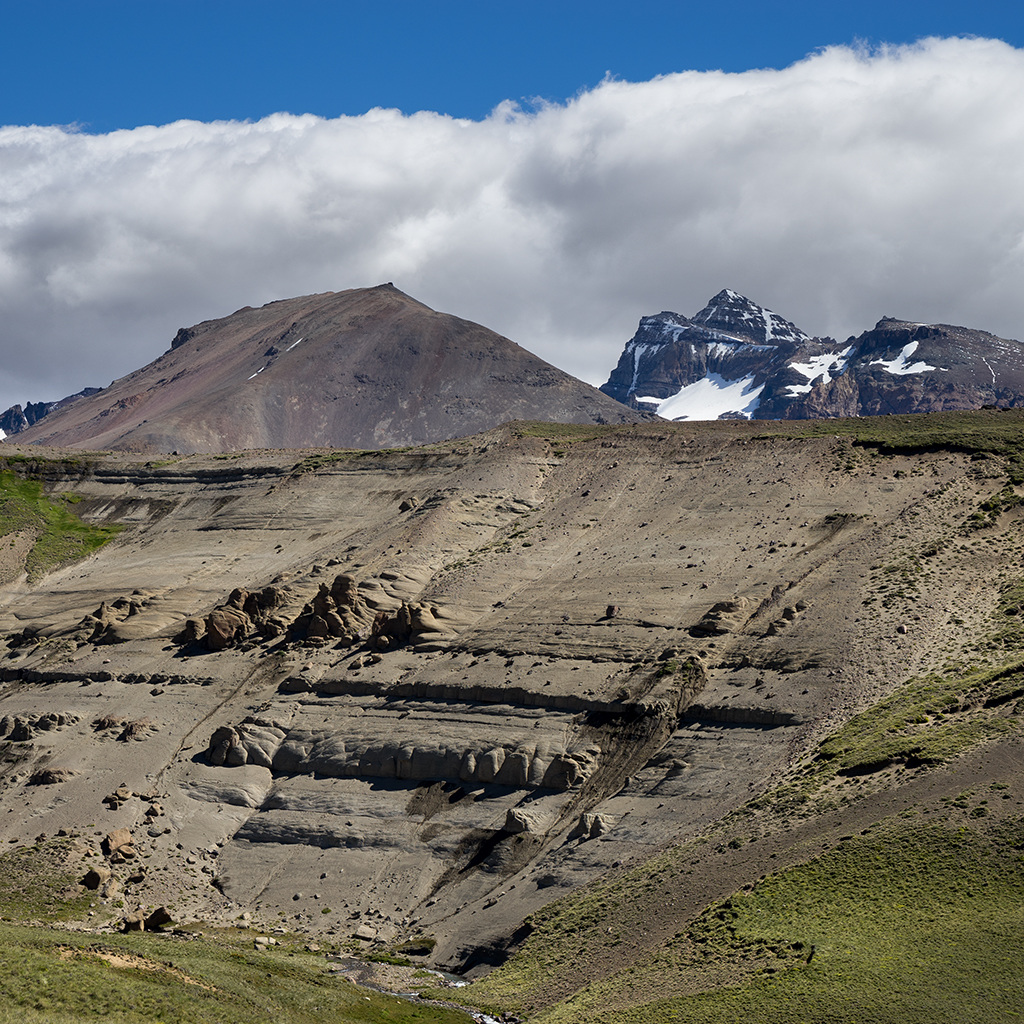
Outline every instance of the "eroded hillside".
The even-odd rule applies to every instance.
[[[849,814],[873,821],[906,805],[879,793],[931,785],[951,759],[1015,740],[1016,684],[980,683],[978,728],[931,758],[912,745],[858,762],[808,783],[809,759],[867,709],[931,672],[948,679],[957,664],[1011,664],[1017,649],[1015,589],[1021,585],[1019,413],[993,412],[943,417],[780,425],[737,423],[566,428],[517,424],[463,441],[393,452],[261,452],[143,462],[120,456],[10,449],[8,468],[94,527],[123,527],[105,546],[30,583],[19,572],[41,527],[29,524],[9,535],[2,614],[0,840],[14,844],[64,829],[84,835],[113,874],[96,898],[110,916],[166,903],[177,920],[251,920],[395,947],[415,939],[427,961],[480,974],[538,927],[553,900],[682,849],[696,876],[651,900],[625,946],[599,950],[588,927],[608,936],[619,917],[587,919],[589,955],[525,980],[494,975],[497,998],[537,1009],[658,949],[707,906],[770,870],[835,844]],[[744,839],[710,858],[706,838],[725,827]],[[850,785],[876,795],[869,813]]]

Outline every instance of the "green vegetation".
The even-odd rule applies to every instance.
[[[83,919],[88,912],[92,896],[77,884],[86,869],[71,865],[74,841],[69,838],[61,838],[26,846],[13,846],[0,855],[0,876],[3,880],[3,893],[0,899],[0,920],[56,922]]]
[[[397,956],[391,953],[382,952],[380,953],[369,953],[363,959],[369,962],[385,964],[397,966],[412,966],[412,961],[405,957]]]
[[[314,471],[331,466],[336,463],[351,460],[358,454],[355,450],[343,449],[334,451],[319,453],[307,456],[292,467],[292,473],[296,475]]]
[[[322,1024],[326,1022],[385,1022],[389,1024],[467,1021],[465,1013],[419,1005],[359,988],[330,972],[322,954],[307,953],[301,946],[288,944],[255,951],[250,932],[225,930],[200,938],[159,937],[144,934],[95,936],[74,932],[1,924],[0,929],[0,1020],[31,1024],[79,1024],[84,1021],[115,1020],[123,1024],[160,1021],[164,1024],[243,1024],[272,1021],[282,1024]]]
[[[820,746],[818,758],[840,774],[862,774],[900,763],[912,766],[945,762],[976,743],[1019,728],[1016,721],[996,714],[997,706],[1024,695],[1024,664],[1015,664],[1001,669],[979,670],[948,676],[932,676],[908,682],[894,694],[853,719]]]
[[[0,471],[0,538],[19,533],[34,535],[35,540],[25,562],[29,581],[35,581],[53,569],[84,557],[112,539],[122,528],[117,525],[97,526],[85,523],[67,506],[75,503],[74,498],[63,495],[56,501],[44,495],[42,484],[38,479],[24,478],[9,469]]]
[[[545,1024],[576,1022],[776,1022],[967,1022],[1004,1021],[1024,1016],[1024,994],[1019,981],[1016,952],[1024,938],[1024,869],[1021,862],[1024,828],[1020,821],[991,834],[911,824],[898,820],[845,841],[817,859],[767,877],[752,888],[708,908],[689,927],[607,979],[596,980],[569,999],[531,1018]],[[468,991],[498,990],[503,968]],[[537,940],[553,937],[548,929]]]
[[[889,564],[879,567],[880,578],[877,582],[877,592],[884,607],[889,608],[901,601],[916,597],[920,591],[920,584],[923,566],[920,558],[912,553],[905,553]],[[871,603],[869,598],[865,603]]]
[[[987,527],[996,525],[1001,515],[1024,504],[1024,497],[1016,493],[1013,486],[1008,484],[999,491],[980,503],[977,510],[972,514],[964,524],[964,532],[970,532]]]
[[[1019,651],[1024,645],[1024,580],[1006,584],[1001,588],[998,604],[992,615],[993,629],[987,640],[987,646],[990,650]]]
[[[436,940],[434,937],[425,935],[418,935],[399,944],[396,948],[397,953],[409,956],[425,956],[432,952],[436,945]]]
[[[702,856],[726,854],[765,841],[763,832],[847,802],[880,771],[923,769],[949,761],[969,748],[1020,729],[1016,708],[1024,707],[1024,662],[914,679],[828,737],[791,780],[728,817],[709,835],[669,850],[614,879],[583,888],[532,915],[533,933],[512,959],[463,993],[463,999],[483,1007],[521,1008],[542,1024],[606,1021],[627,1024],[668,1021],[863,1022],[1002,1021],[1024,1016],[1024,990],[1014,976],[1014,958],[1024,933],[1024,821],[984,827],[992,819],[989,801],[967,791],[946,805],[959,821],[927,824],[912,810],[848,837],[818,858],[768,877],[705,910],[683,930],[659,939],[644,938],[678,892],[685,898],[692,866]],[[1001,615],[1024,597],[1022,585],[1004,590]],[[550,993],[567,980],[578,991],[552,1006]],[[1005,783],[991,784],[993,801]],[[608,964],[609,977],[590,964]]]
[[[396,1024],[419,1022],[465,1022],[464,1013],[419,1005],[358,988],[344,978],[333,975],[323,954],[307,951],[301,940],[281,936],[274,947],[255,949],[251,930],[228,928],[164,936],[144,933],[96,935],[42,924],[86,918],[96,896],[77,884],[91,861],[81,840],[61,837],[9,850],[0,855],[0,875],[4,880],[0,900],[0,1024],[67,1024],[104,1020],[172,1024],[217,1024],[356,1022]],[[90,923],[102,927],[107,914],[100,911]]]
[[[1015,409],[1002,411],[987,410],[821,420],[782,424],[777,428],[762,432],[760,436],[818,437],[823,436],[850,437],[856,445],[876,449],[889,454],[906,454],[942,450],[956,451],[984,458],[993,456],[1010,460],[1015,468],[1013,483],[1024,483],[1024,411]]]
[[[777,813],[802,808],[803,817],[811,813],[815,802],[831,784],[871,774],[893,766],[914,768],[945,763],[975,745],[1020,730],[1020,716],[1004,714],[1006,704],[1024,697],[1024,663],[1015,663],[997,668],[979,668],[910,680],[887,698],[858,715],[821,743],[815,757],[798,771],[793,779],[748,804],[749,811],[770,809]]]

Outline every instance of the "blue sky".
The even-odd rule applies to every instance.
[[[692,315],[722,287],[734,288],[814,334],[845,339],[886,316],[983,328],[1007,338],[1024,338],[1024,107],[1024,6],[1000,2],[633,2],[492,3],[482,0],[358,3],[252,0],[41,0],[34,4],[0,0],[0,406],[59,398],[129,373],[165,351],[178,328],[279,298],[390,282],[430,306],[485,324],[592,384],[605,380],[641,316],[666,310]]]
[[[910,43],[924,36],[979,35],[1024,45],[1024,6],[1007,2],[944,0],[930,2],[719,0],[715,2],[605,2],[601,0],[498,3],[487,0],[395,0],[372,3],[281,0],[3,0],[0,48],[0,124],[76,124],[91,133],[178,120],[256,119],[275,112],[358,115],[374,107],[437,111],[458,117],[481,118],[504,99],[525,103],[536,97],[559,103],[599,83],[607,73],[632,82],[683,70],[782,68],[830,44]]]

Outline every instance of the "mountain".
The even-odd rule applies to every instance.
[[[475,982],[443,997],[536,1021],[714,1020],[1010,1021],[1024,1012],[1019,970],[1024,879],[1024,572],[1021,556],[1024,409],[808,422],[649,423],[625,426],[510,424],[452,443],[374,453],[269,451],[162,457],[0,445],[0,933],[6,957],[0,1005],[27,1007],[25,1022],[90,1018],[184,1020],[434,1019],[435,1009],[396,1003],[393,1017],[334,1011],[374,955],[386,988],[440,984],[414,967],[446,967]],[[306,974],[319,990],[285,1019],[267,1011],[260,987],[285,989]],[[162,908],[189,936],[110,936],[140,919]],[[57,918],[87,932],[14,927]],[[137,987],[150,975],[163,1004]],[[128,969],[99,960],[130,953]]]
[[[1014,407],[1024,404],[1024,345],[969,328],[882,318],[874,329],[840,343],[830,338],[811,337],[778,315],[729,289],[721,291],[692,319],[669,311],[643,318],[602,391],[635,409],[651,410],[670,420],[731,418],[794,419],[971,409],[992,405]]]
[[[28,403],[23,407],[18,403],[0,414],[0,440],[23,432],[47,415],[59,410],[82,398],[98,393],[100,389],[91,387],[55,402]]]
[[[168,351],[146,366],[36,423],[19,435],[19,441],[108,450],[211,452],[242,449],[329,446],[371,449],[427,443],[478,432],[512,419],[589,423],[635,422],[642,417],[485,327],[433,310],[388,284],[277,301],[178,331]]]

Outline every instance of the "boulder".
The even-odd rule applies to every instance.
[[[583,841],[597,838],[612,830],[616,819],[607,814],[593,813],[588,812],[581,815],[576,825],[568,835],[568,839],[579,839]]]
[[[213,651],[223,650],[235,644],[249,633],[252,627],[251,621],[244,611],[229,605],[214,609],[205,619],[205,639],[208,648]]]
[[[173,919],[166,907],[162,906],[157,908],[145,918],[145,930],[150,931],[158,931],[164,926],[171,923]]]
[[[274,757],[286,736],[286,729],[278,722],[254,718],[250,716],[236,727],[224,726],[217,729],[211,737],[207,753],[209,764],[235,767],[248,764],[271,768]]]
[[[112,873],[110,869],[105,865],[99,864],[90,868],[82,879],[81,884],[91,890],[97,890],[111,879]]]
[[[195,617],[191,617],[186,620],[182,629],[174,638],[177,643],[183,646],[188,646],[199,641],[205,636],[205,620]]]
[[[534,807],[527,804],[507,809],[504,827],[504,831],[513,834],[527,833],[539,836],[545,834],[557,816],[551,810],[541,807]]]
[[[330,585],[320,584],[319,589],[313,600],[305,605],[293,625],[292,630],[295,635],[313,638],[336,638],[355,637],[366,632],[374,620],[375,610],[368,602],[354,577],[340,573]]]
[[[741,629],[749,617],[749,600],[741,597],[734,600],[719,602],[713,605],[690,631],[695,636],[723,635]]]
[[[443,621],[444,615],[436,606],[419,602],[408,602],[403,600],[397,610],[390,614],[385,611],[378,612],[371,625],[371,636],[375,637],[382,648],[413,643],[423,640],[434,640],[453,635],[453,630]]]
[[[126,849],[133,846],[134,842],[131,831],[126,828],[121,828],[113,831],[106,836],[101,845],[105,855],[109,857]]]
[[[34,773],[28,780],[28,785],[51,785],[60,784],[68,780],[78,774],[75,770],[63,768],[52,768],[50,769],[44,769]]]
[[[277,582],[257,591],[246,593],[241,601],[240,607],[248,615],[254,627],[263,637],[270,638],[284,635],[301,611],[303,605],[304,597],[291,586]]]

